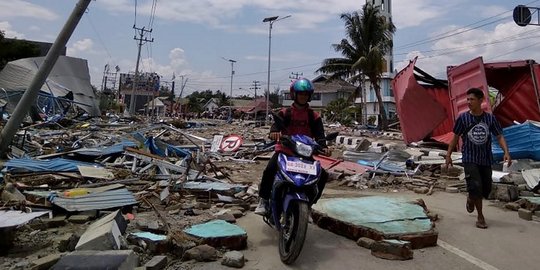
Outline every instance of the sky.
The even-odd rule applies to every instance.
[[[259,96],[267,87],[267,78],[269,43],[269,25],[261,20],[272,16],[289,17],[273,23],[271,45],[271,69],[270,90],[287,89],[294,72],[312,80],[319,75],[316,71],[325,58],[341,56],[331,47],[345,37],[344,24],[339,15],[360,10],[365,1],[340,0],[172,0],[94,0],[90,5],[67,44],[67,55],[88,60],[92,84],[100,89],[105,65],[118,66],[122,72],[134,72],[138,49],[133,26],[153,30],[144,37],[154,40],[142,45],[140,72],[157,72],[164,81],[171,81],[174,73],[177,87],[183,78],[187,81],[183,97],[194,91],[217,90],[230,94],[231,64],[228,59],[235,60],[232,95],[254,95],[253,81],[259,81]],[[519,4],[535,7],[540,6],[540,0],[477,0],[473,1],[463,0],[444,1],[436,0],[392,0],[392,19],[396,27],[394,38],[394,67],[399,71],[415,56],[420,57],[416,65],[437,78],[446,79],[446,66],[462,64],[477,57],[483,57],[485,62],[531,59],[540,60],[540,26],[519,27],[512,20],[512,10]],[[49,42],[53,42],[76,4],[77,0],[0,0],[0,28],[8,37]],[[178,86],[175,95],[180,94]]]

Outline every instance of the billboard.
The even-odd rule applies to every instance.
[[[135,90],[135,95],[152,95],[160,89],[160,76],[156,73],[140,73],[138,77],[137,86]],[[119,89],[121,94],[131,94],[133,90],[133,85],[135,77],[135,74],[131,73],[120,73],[120,84]]]

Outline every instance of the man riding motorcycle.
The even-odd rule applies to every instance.
[[[263,173],[259,190],[260,201],[254,213],[265,216],[268,206],[268,201],[271,195],[273,182],[278,169],[278,156],[280,152],[289,154],[290,150],[284,147],[279,142],[280,135],[292,135],[299,134],[309,136],[316,140],[322,148],[323,154],[328,156],[332,153],[326,146],[325,134],[322,120],[319,114],[311,109],[309,106],[314,90],[313,84],[307,79],[301,78],[292,82],[290,89],[290,95],[294,102],[290,107],[281,109],[278,113],[278,117],[283,118],[283,126],[279,126],[275,123],[271,126],[269,138],[277,141],[274,154],[269,161],[266,168]],[[318,188],[318,194],[316,195],[314,204],[320,197],[329,175],[323,170],[320,179],[317,184]]]

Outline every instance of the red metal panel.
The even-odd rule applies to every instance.
[[[493,71],[488,70],[488,81],[490,85],[498,85],[497,89],[503,94],[504,98],[497,106],[493,112],[496,117],[503,127],[511,126],[514,121],[523,122],[527,120],[531,120],[540,121],[540,110],[538,102],[538,96],[535,89],[533,79],[538,80],[540,73],[540,67],[535,64],[533,68],[536,78],[533,78],[531,72],[529,64],[521,68],[515,65],[509,65],[505,66],[500,62]]]
[[[430,96],[432,96],[437,102],[439,104],[443,107],[446,113],[446,117],[444,121],[439,124],[433,131],[431,135],[433,138],[438,136],[447,134],[448,132],[452,132],[454,123],[453,119],[452,110],[452,105],[450,101],[450,95],[448,89],[444,88],[426,87],[426,90]]]
[[[414,76],[414,67],[416,60],[415,58],[408,66],[398,73],[392,82],[392,86],[396,102],[396,107],[400,120],[402,134],[405,142],[409,143],[422,140],[434,130],[440,123],[444,121],[446,117],[446,113],[443,106],[436,101],[417,81]]]
[[[467,98],[466,92],[471,88],[475,87],[483,90],[486,97],[488,97],[488,88],[482,56],[463,64],[455,67],[448,67],[447,71],[449,83],[449,89],[453,112],[453,119],[457,119],[460,114],[468,111]],[[491,108],[489,104],[489,98],[485,98],[482,108],[486,111],[491,112]]]

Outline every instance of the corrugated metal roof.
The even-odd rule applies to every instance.
[[[51,212],[49,211],[35,212],[29,213],[25,213],[21,211],[17,211],[12,210],[8,211],[0,211],[0,228],[3,228],[12,227],[24,224],[33,219],[43,215],[48,214]]]
[[[70,198],[56,197],[52,198],[52,203],[71,212],[72,211],[102,210],[105,209],[118,208],[123,206],[137,204],[136,200],[132,193],[125,188],[120,189],[110,190],[104,192],[94,193],[88,195]]]

